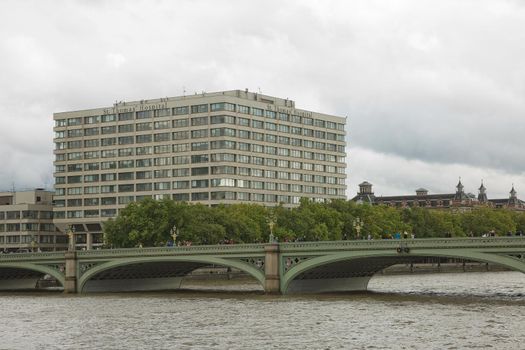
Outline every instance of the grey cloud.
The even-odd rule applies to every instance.
[[[359,152],[369,155],[382,154],[389,159],[406,159],[416,172],[415,160],[435,170],[443,166],[468,165],[460,169],[476,178],[486,173],[522,181],[525,168],[523,155],[525,123],[525,69],[521,61],[525,54],[525,9],[520,1],[408,1],[333,1],[329,2],[303,1],[231,1],[218,3],[214,1],[56,1],[3,2],[7,15],[0,25],[0,139],[1,144],[0,161],[10,164],[11,170],[0,170],[0,189],[17,180],[28,186],[41,186],[52,177],[52,112],[112,105],[114,101],[164,97],[196,92],[239,88],[262,89],[263,93],[295,99],[297,107],[348,116],[350,181],[365,174],[372,183],[376,177],[385,183],[400,183],[391,189],[412,188],[412,183],[393,177],[376,165],[367,173],[354,167],[370,163],[353,163]]]

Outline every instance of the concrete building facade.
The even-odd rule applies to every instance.
[[[212,205],[245,202],[274,206],[280,203],[289,207],[297,205],[302,196],[318,201],[346,198],[345,118],[295,108],[295,101],[239,90],[227,91],[159,99],[116,103],[111,107],[59,113],[54,113],[55,149],[55,223],[64,233],[70,226],[75,232],[77,246],[89,248],[103,242],[101,222],[118,214],[118,210],[130,203],[147,197],[156,199],[169,198],[179,201],[196,202]]]
[[[65,250],[67,247],[67,237],[62,233],[56,230],[53,221],[53,208],[52,203],[53,192],[37,189],[38,190],[11,192],[0,192],[0,251],[5,252],[30,251],[46,251]]]

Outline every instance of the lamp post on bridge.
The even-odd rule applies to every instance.
[[[356,234],[356,239],[360,239],[360,234],[362,227],[363,229],[364,223],[360,218],[361,217],[356,217],[353,221],[353,226],[356,231],[357,235]]]
[[[270,213],[267,219],[267,221],[270,231],[269,239],[269,243],[275,243],[275,237],[273,233],[273,229],[275,225],[275,216],[272,209],[270,209]]]
[[[171,229],[170,232],[172,239],[173,243],[173,247],[174,246],[178,245],[176,244],[177,232],[177,228],[175,224]]]
[[[73,225],[69,225],[66,231],[68,238],[68,251],[72,251],[76,250],[75,247],[74,236],[75,228]]]

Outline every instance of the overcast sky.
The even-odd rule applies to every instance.
[[[425,187],[432,193],[453,192],[460,176],[467,192],[476,193],[482,178],[491,198],[506,198],[513,182],[520,198],[525,196],[525,2],[497,0],[433,1],[216,1],[17,1],[1,2],[0,48],[0,189],[39,187],[53,187],[52,113],[62,111],[111,106],[116,99],[126,101],[182,95],[184,88],[187,93],[248,88],[266,94],[296,100],[295,107],[348,117],[347,127],[348,197],[355,195],[359,183],[365,180],[373,183],[376,195],[412,194],[416,188]]]

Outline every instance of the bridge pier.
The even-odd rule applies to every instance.
[[[274,243],[272,244],[265,245],[265,282],[264,289],[266,293],[271,294],[280,294],[280,282],[279,259],[279,244]]]
[[[77,293],[77,255],[75,251],[66,251],[65,254],[65,274],[64,293]]]

